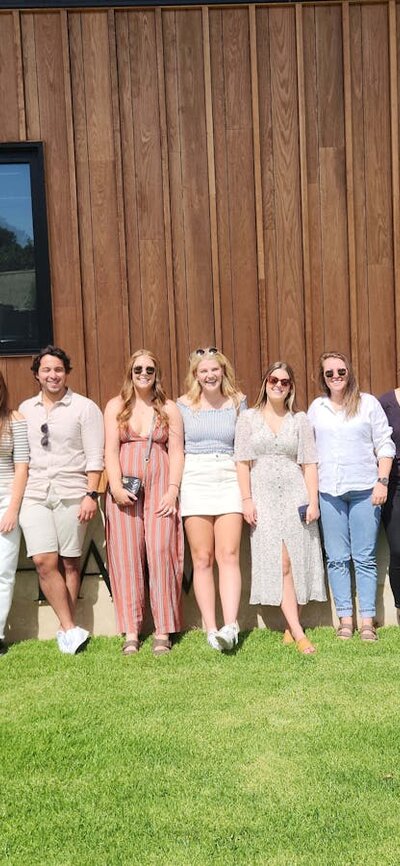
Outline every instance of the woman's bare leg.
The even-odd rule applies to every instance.
[[[214,555],[214,516],[190,516],[185,518],[185,530],[190,547],[193,565],[193,583],[196,600],[202,616],[204,626],[207,631],[216,630],[215,595],[215,587],[213,571]]]
[[[215,555],[219,570],[219,589],[225,625],[235,623],[237,618],[241,594],[241,576],[239,558],[243,517],[240,513],[223,514],[215,518],[214,528],[215,538]]]
[[[290,560],[286,546],[282,543],[282,565],[283,583],[281,608],[289,629],[295,641],[298,641],[305,637],[305,634],[299,620],[299,607],[295,591]],[[313,653],[313,648],[307,651]]]

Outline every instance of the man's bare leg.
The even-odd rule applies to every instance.
[[[35,554],[33,560],[38,573],[40,586],[47,600],[53,609],[59,619],[61,628],[66,631],[74,627],[73,616],[71,612],[70,598],[66,583],[58,568],[58,552]]]

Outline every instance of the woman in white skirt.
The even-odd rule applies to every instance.
[[[233,368],[228,359],[215,347],[197,349],[191,354],[189,370],[186,381],[186,393],[176,401],[184,422],[185,444],[185,463],[181,488],[181,511],[192,556],[194,593],[202,615],[209,645],[216,650],[230,650],[238,643],[237,616],[241,591],[241,578],[239,557],[243,510],[233,453],[236,422],[241,411],[247,408],[246,399],[236,386]],[[213,568],[215,558],[219,571],[219,591],[225,625],[217,631],[215,603],[216,597]]]

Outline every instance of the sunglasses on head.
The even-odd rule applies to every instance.
[[[340,377],[344,377],[347,373],[347,369],[345,368],[340,368],[336,371],[335,371],[331,369],[324,371],[324,376],[329,379],[333,378],[335,374],[336,375]]]
[[[149,377],[155,373],[155,367],[153,366],[148,366],[144,367],[140,365],[133,367],[133,371],[135,375],[140,375],[144,370]]]
[[[197,355],[198,356],[202,356],[205,354],[209,354],[213,355],[218,353],[219,351],[216,347],[212,346],[213,347],[203,348],[197,348],[193,354]]]
[[[290,387],[292,383],[290,379],[288,378],[283,378],[281,379],[273,375],[269,375],[267,379],[267,381],[270,385],[275,386],[279,383],[283,388]]]
[[[43,423],[40,428],[41,433],[43,433],[43,435],[41,439],[41,444],[44,448],[48,445],[49,441],[49,428],[47,423]]]

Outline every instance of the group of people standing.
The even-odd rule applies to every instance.
[[[90,635],[74,623],[80,582],[79,563],[87,522],[96,514],[105,435],[105,465],[108,482],[105,505],[107,554],[118,631],[125,636],[121,651],[127,656],[139,652],[147,581],[154,625],[153,652],[157,656],[171,652],[171,636],[181,629],[180,600],[183,569],[183,520],[193,562],[193,585],[209,646],[216,651],[230,651],[238,642],[238,612],[241,592],[240,547],[243,519],[251,526],[251,604],[280,605],[286,624],[283,641],[307,655],[316,651],[301,626],[301,608],[311,600],[326,601],[319,518],[327,562],[328,576],[339,620],[338,639],[352,639],[355,627],[351,588],[351,561],[355,572],[362,640],[377,640],[375,626],[377,578],[376,547],[381,511],[390,547],[389,575],[396,608],[400,611],[400,388],[379,398],[360,392],[350,361],[339,351],[322,354],[319,366],[321,393],[306,413],[296,411],[294,370],[284,361],[277,361],[266,370],[254,408],[248,408],[228,358],[215,347],[200,348],[191,353],[185,393],[175,403],[165,395],[158,358],[149,350],[141,348],[130,357],[120,394],[108,402],[103,420],[97,405],[68,388],[70,360],[62,349],[47,345],[34,360],[32,369],[40,387],[39,395],[21,404],[18,412],[10,411],[4,379],[0,377],[0,652],[5,652],[4,630],[11,603],[19,545],[19,521],[43,591],[61,623],[56,636],[60,652],[73,654],[83,649]],[[217,628],[214,562],[218,567],[223,625]]]

